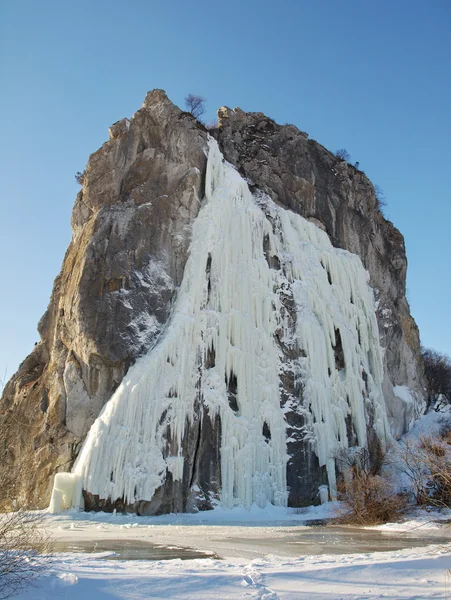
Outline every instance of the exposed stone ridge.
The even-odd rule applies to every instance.
[[[182,279],[191,235],[191,225],[198,212],[203,194],[206,161],[207,131],[192,116],[173,105],[163,90],[153,90],[132,118],[120,120],[109,128],[110,140],[89,158],[82,190],[77,195],[72,216],[73,237],[53,289],[49,307],[38,325],[41,340],[6,386],[0,405],[0,428],[2,455],[0,478],[7,483],[0,492],[0,507],[9,507],[15,499],[20,506],[44,507],[48,505],[54,472],[69,470],[89,427],[137,357],[152,347],[170,315],[171,303]],[[397,434],[404,428],[411,415],[393,394],[392,385],[406,385],[421,394],[420,358],[418,332],[405,297],[406,258],[403,237],[379,212],[373,186],[362,172],[340,160],[293,125],[280,126],[261,113],[248,113],[223,107],[218,111],[219,127],[214,133],[225,156],[257,188],[267,193],[278,203],[313,221],[328,233],[333,244],[360,255],[378,295],[378,318],[387,371],[385,390]],[[218,452],[218,429],[213,424],[211,439],[199,441],[191,430],[186,434],[194,446],[204,444],[207,451]],[[282,387],[289,396],[293,382],[282,375]],[[170,488],[159,493],[160,510],[171,509],[162,499]],[[311,457],[306,457],[304,471],[309,472]]]
[[[123,119],[110,127],[110,140],[89,157],[82,190],[77,195],[72,215],[73,237],[65,256],[61,271],[55,281],[50,303],[38,326],[41,340],[7,385],[0,406],[2,441],[2,472],[10,474],[11,485],[2,491],[5,506],[10,499],[17,498],[21,506],[47,507],[52,485],[53,473],[70,469],[88,429],[132,363],[153,344],[168,318],[173,296],[182,278],[190,240],[191,224],[198,211],[203,193],[207,134],[194,118],[173,105],[163,90],[155,90],[147,94],[142,107],[130,120]]]

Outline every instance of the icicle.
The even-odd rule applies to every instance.
[[[284,363],[274,337],[278,329],[293,337],[306,354],[293,367],[303,378],[304,400],[312,412],[307,426],[314,438],[313,449],[327,469],[331,496],[335,491],[335,451],[347,443],[346,417],[350,414],[359,445],[366,445],[366,421],[365,398],[375,407],[377,432],[383,440],[388,432],[381,387],[383,372],[372,291],[368,284],[368,276],[358,257],[333,247],[325,233],[301,217],[279,207],[266,197],[254,198],[238,172],[224,161],[215,140],[210,139],[206,181],[206,201],[193,225],[191,250],[171,320],[162,341],[136,362],[92,426],[73,470],[74,486],[61,503],[55,495],[55,504],[66,504],[71,493],[73,505],[81,504],[81,488],[104,499],[122,499],[127,503],[151,499],[170,471],[174,480],[182,480],[184,465],[182,445],[187,423],[193,423],[196,397],[207,407],[212,418],[221,415],[221,498],[223,505],[286,505],[288,497],[286,479],[287,447],[286,422],[280,404],[279,375]],[[281,291],[291,290],[296,310],[295,329],[282,314]],[[270,256],[276,256],[281,268],[271,269],[264,252],[265,243]],[[340,335],[343,367],[337,368],[338,331]],[[171,451],[167,451],[169,431]]]

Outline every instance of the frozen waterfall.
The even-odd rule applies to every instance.
[[[205,201],[193,225],[191,250],[169,324],[157,345],[135,363],[100,414],[88,434],[71,474],[57,474],[50,510],[82,505],[82,489],[105,499],[122,499],[128,504],[151,498],[170,472],[174,480],[182,479],[184,467],[182,443],[187,424],[192,421],[196,397],[213,417],[221,416],[221,501],[224,506],[264,504],[287,505],[287,427],[280,401],[280,375],[283,368],[282,352],[274,337],[280,330],[303,350],[295,365],[301,381],[306,422],[305,431],[321,465],[326,465],[331,491],[335,489],[334,453],[347,443],[346,422],[350,417],[359,445],[366,445],[367,418],[366,404],[371,404],[375,430],[383,441],[389,434],[381,387],[383,371],[373,294],[368,282],[368,275],[357,256],[333,247],[326,233],[300,216],[275,205],[267,196],[253,197],[246,182],[232,166],[224,162],[215,140],[209,140]],[[281,294],[289,289],[294,301],[296,318],[290,320],[281,309]],[[343,364],[337,364],[334,348],[341,345]],[[229,382],[235,381],[235,398],[230,402]],[[168,430],[171,436],[170,455],[167,442]]]

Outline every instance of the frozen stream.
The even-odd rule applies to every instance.
[[[82,520],[81,516],[72,520],[68,518],[49,518],[49,529],[55,543],[54,549],[58,552],[111,552],[111,559],[140,560],[150,560],[208,558],[228,558],[255,559],[270,555],[297,557],[327,554],[350,554],[407,549],[451,542],[451,528],[432,524],[399,531],[384,531],[324,524],[310,525],[295,522],[273,521],[267,523],[203,524],[187,524],[184,518],[178,522],[176,516],[172,516],[172,522],[167,524],[156,519],[144,519],[131,516],[99,517],[89,516],[89,520]]]
[[[370,531],[354,528],[320,526],[287,528],[254,528],[250,531],[243,531],[243,528],[210,526],[176,528],[172,531],[172,526],[163,526],[160,531],[153,531],[148,535],[149,541],[125,538],[92,540],[57,540],[54,545],[55,552],[112,552],[108,559],[137,560],[153,560],[215,558],[233,557],[250,559],[263,557],[269,554],[294,557],[328,554],[346,554],[367,553],[381,551],[393,551],[426,546],[430,544],[444,544],[451,541],[451,535],[445,536],[443,532],[424,535],[419,533]]]

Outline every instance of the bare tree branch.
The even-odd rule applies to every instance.
[[[197,120],[206,112],[205,103],[205,98],[193,94],[189,94],[185,99],[185,104],[187,108],[188,112],[190,112]]]
[[[442,395],[446,402],[451,402],[451,360],[447,355],[428,348],[422,348],[422,356],[424,368],[424,372],[427,384],[427,409],[433,405]]]
[[[35,583],[36,578],[50,567],[51,559],[51,546],[48,535],[43,528],[43,513],[20,511],[20,512],[0,514],[0,600],[8,598],[16,594],[23,589]]]
[[[335,155],[339,160],[349,162],[349,161],[351,157],[348,151],[344,148],[340,149],[335,152]]]

